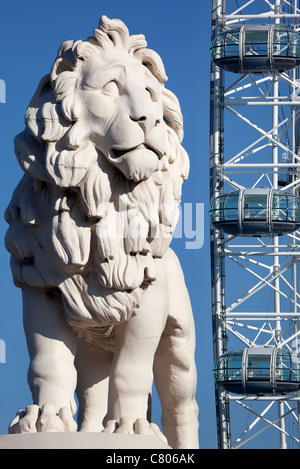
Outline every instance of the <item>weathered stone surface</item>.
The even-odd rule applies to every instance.
[[[166,449],[170,448],[158,437],[141,435],[130,435],[90,433],[83,433],[79,432],[75,433],[55,433],[45,433],[5,435],[0,435],[0,449]]]

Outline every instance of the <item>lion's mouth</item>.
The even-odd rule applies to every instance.
[[[130,148],[123,149],[117,148],[111,148],[111,156],[114,158],[120,158],[136,150],[149,150],[155,153],[160,160],[162,157],[162,155],[159,151],[152,147],[146,144],[140,144],[140,145]]]
[[[143,143],[132,148],[123,149],[119,147],[112,147],[108,156],[109,161],[121,171],[127,179],[137,182],[148,179],[154,171],[157,171],[159,167],[159,161],[162,157],[158,150],[155,149],[149,145]]]

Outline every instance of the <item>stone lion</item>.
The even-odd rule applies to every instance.
[[[181,144],[183,135],[181,110],[177,98],[163,86],[167,78],[159,55],[148,48],[143,35],[130,35],[123,22],[103,16],[93,36],[84,41],[66,41],[60,48],[50,74],[42,79],[25,115],[26,129],[15,138],[15,152],[24,174],[5,213],[9,227],[6,237],[6,246],[11,255],[11,266],[15,284],[22,289],[25,329],[30,359],[28,379],[34,403],[18,413],[8,429],[10,433],[49,431],[76,431],[74,394],[78,400],[78,431],[93,431],[158,434],[173,448],[197,448],[198,410],[195,399],[196,377],[194,357],[195,337],[192,310],[180,265],[169,245],[177,222],[182,183],[188,177],[189,159]],[[163,436],[155,424],[150,423],[149,407],[153,378],[161,401]]]

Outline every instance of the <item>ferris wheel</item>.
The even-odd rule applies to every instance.
[[[218,442],[220,449],[255,448],[300,448],[300,269],[300,81],[298,77],[300,62],[300,15],[299,0],[212,0],[212,13],[210,140],[211,256],[213,339],[215,365],[214,369]]]

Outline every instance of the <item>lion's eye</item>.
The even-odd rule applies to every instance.
[[[103,91],[105,95],[106,94],[110,96],[117,96],[121,93],[119,93],[119,88],[116,82],[114,81],[109,81],[102,89],[102,93]]]
[[[153,96],[152,91],[151,89],[146,87],[145,90],[146,88],[146,90],[149,94],[152,100],[153,100]]]
[[[154,91],[155,90],[149,87],[147,87],[145,88],[147,92],[148,92],[150,96],[152,101],[156,102],[158,100],[156,92]]]

